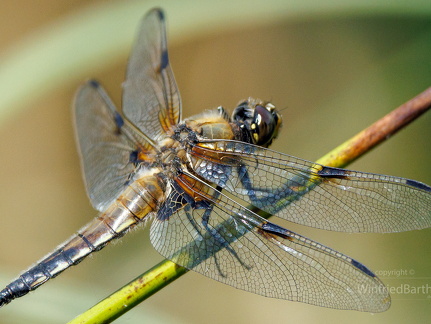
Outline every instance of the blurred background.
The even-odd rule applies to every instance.
[[[71,114],[71,106],[76,89],[86,78],[98,78],[119,106],[121,101],[121,85],[131,44],[140,18],[152,7],[161,6],[167,13],[170,59],[183,100],[184,117],[221,105],[230,110],[242,99],[252,96],[272,101],[283,112],[284,128],[273,149],[310,160],[315,160],[404,102],[431,86],[431,4],[427,1],[275,1],[121,1],[47,0],[33,1],[19,0],[0,2],[0,276],[2,288],[23,271],[66,239],[96,215],[86,196],[75,146]],[[359,260],[374,270],[393,291],[393,306],[382,315],[326,309],[304,304],[266,298],[231,288],[194,273],[187,274],[119,319],[117,323],[235,323],[348,321],[352,323],[386,323],[425,322],[431,311],[431,264],[428,247],[431,242],[431,229],[395,234],[345,234],[312,229],[285,222],[285,226]],[[32,293],[0,310],[0,323],[58,323],[70,320],[163,259],[149,244],[148,229],[141,229],[128,233],[122,241],[111,245]],[[358,170],[407,177],[431,184],[430,160],[431,114],[428,113],[349,167]]]

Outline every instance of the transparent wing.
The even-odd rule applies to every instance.
[[[132,177],[136,167],[133,161],[133,157],[144,151],[151,159],[151,146],[138,134],[133,130],[115,109],[113,104],[104,90],[97,81],[90,81],[79,88],[75,98],[74,109],[75,129],[87,193],[95,210],[102,211],[114,200],[127,184],[128,180]]]
[[[268,213],[296,223],[323,229],[347,232],[396,232],[431,227],[431,187],[416,181],[397,177],[352,171],[328,167],[248,144],[232,141],[216,141],[199,144],[192,149],[190,153],[194,161],[194,168],[197,173],[206,179],[217,184],[232,194],[245,206],[252,205]]]
[[[373,312],[382,312],[390,306],[390,297],[386,288],[378,278],[362,264],[338,252],[267,221],[222,194],[214,190],[210,199],[207,194],[193,193],[200,203],[193,205],[189,203],[190,197],[177,187],[173,189],[167,203],[160,211],[151,228],[151,242],[159,253],[176,263],[231,286],[265,296],[302,302],[325,307]],[[186,185],[188,190],[193,190],[192,186]]]
[[[139,28],[139,32],[128,63],[126,79],[123,86],[123,111],[126,117],[133,123],[146,135],[150,137],[153,141],[157,141],[167,131],[178,123],[181,117],[181,101],[172,70],[170,68],[167,49],[165,26],[165,19],[162,11],[158,9],[154,9],[145,16]]]

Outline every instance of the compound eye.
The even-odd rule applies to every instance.
[[[255,111],[253,121],[250,126],[253,138],[256,145],[265,146],[271,144],[273,138],[277,135],[278,129],[278,117],[274,110],[264,107],[260,105],[255,106]]]

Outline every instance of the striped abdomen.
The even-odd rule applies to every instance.
[[[163,185],[154,172],[141,177],[129,185],[119,197],[102,213],[49,255],[41,260],[35,265],[29,269],[0,292],[0,307],[8,303],[15,298],[20,297],[37,288],[50,279],[53,278],[69,267],[77,264],[90,254],[101,249],[110,241],[123,235],[133,226],[148,218],[152,213],[157,211],[161,203],[165,198]]]

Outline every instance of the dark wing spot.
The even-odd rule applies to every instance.
[[[169,220],[170,216],[174,214],[178,210],[183,208],[190,209],[196,209],[196,204],[193,198],[186,193],[176,181],[172,181],[171,186],[172,184],[172,190],[170,194],[162,204],[157,214],[157,219],[161,221],[165,221]],[[167,188],[164,184],[162,187]]]
[[[158,8],[154,10],[158,13],[158,15],[160,20],[163,21],[165,20],[164,13],[161,9]]]
[[[92,79],[88,81],[88,83],[91,87],[96,88],[96,89],[100,87],[100,83],[97,81],[93,79]]]
[[[170,216],[174,214],[175,212],[181,208],[182,208],[187,205],[187,203],[186,199],[184,199],[183,195],[181,195],[176,192],[172,192],[170,195],[162,205],[159,210],[157,214],[157,219],[161,221],[165,221],[169,220]]]
[[[293,241],[293,239],[290,235],[286,234],[286,230],[283,228],[275,224],[268,222],[266,222],[261,225],[261,230],[266,231],[264,232],[269,233],[280,237],[287,240]]]
[[[129,162],[132,163],[138,163],[139,161],[138,159],[139,151],[137,150],[133,151],[132,151],[129,156]]]
[[[351,264],[364,273],[368,275],[373,278],[377,276],[376,275],[364,265],[361,263],[353,259],[351,260]]]
[[[431,187],[423,183],[413,180],[407,179],[406,182],[407,185],[420,189],[426,191],[431,192]]]
[[[161,55],[161,60],[160,71],[164,70],[168,65],[169,63],[168,53],[167,50],[164,50]]]
[[[344,179],[349,180],[349,176],[350,172],[346,170],[338,168],[334,168],[328,167],[323,166],[322,169],[317,173],[322,177],[329,177],[333,178]]]
[[[119,132],[121,128],[124,124],[124,121],[121,115],[117,112],[115,112],[114,115],[114,120],[118,129],[118,133]]]

